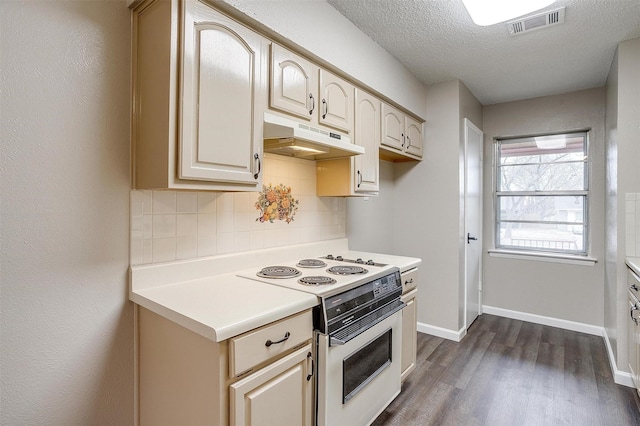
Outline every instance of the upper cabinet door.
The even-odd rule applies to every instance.
[[[382,144],[402,151],[404,147],[404,114],[397,109],[383,102],[382,109]]]
[[[353,177],[354,181],[353,186],[355,192],[379,192],[379,151],[381,128],[380,122],[381,112],[381,104],[380,100],[357,88],[355,94],[356,99],[355,110],[355,128],[354,137],[356,144],[365,147],[365,154],[354,156],[354,164],[355,168]]]
[[[320,71],[320,102],[318,123],[325,125],[330,126],[348,133],[353,133],[354,95],[354,86],[346,81],[322,69]]]
[[[293,53],[274,43],[271,48],[270,107],[287,112],[309,121],[313,119],[318,107],[317,90],[318,67],[307,60]]]
[[[423,153],[423,137],[422,124],[418,121],[406,115],[405,120],[405,151],[410,154],[420,157],[422,157]]]
[[[181,179],[217,181],[259,185],[262,147],[262,113],[266,104],[266,94],[268,43],[264,38],[198,2],[187,2],[185,8],[185,19],[183,45],[183,73],[180,133],[180,163],[179,175]]]

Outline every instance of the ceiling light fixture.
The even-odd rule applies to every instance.
[[[517,17],[522,16],[541,9],[548,6],[557,0],[462,0],[474,23],[480,26],[487,26],[510,20]]]

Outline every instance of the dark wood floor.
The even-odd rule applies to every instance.
[[[404,384],[401,394],[374,422],[374,426],[445,425],[465,426],[470,425],[598,425],[609,426],[640,425],[640,401],[634,390],[614,383],[606,351],[602,337],[589,335],[485,314],[479,317],[470,328],[466,337],[458,343],[418,332],[417,367]]]

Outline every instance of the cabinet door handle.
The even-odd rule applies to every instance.
[[[358,188],[360,187],[362,183],[362,178],[363,180],[361,172],[358,169],[357,174],[358,178],[358,182],[357,186]]]
[[[634,291],[638,292],[640,290],[636,285],[634,282],[633,284],[631,284],[629,288]]]
[[[328,105],[325,99],[323,97],[322,101],[323,107],[323,113],[322,118],[325,119],[327,114],[328,114]]]
[[[402,146],[404,149],[405,143],[405,137],[404,133],[401,134],[402,140]]]
[[[407,134],[406,138],[407,144],[406,149],[410,149],[409,148],[411,145],[410,138]]]
[[[258,153],[255,153],[254,156],[254,161],[257,160],[257,171],[254,175],[254,179],[258,179],[259,175],[261,171],[261,161]]]
[[[308,381],[313,377],[314,373],[314,361],[311,352],[308,352],[307,358],[308,362],[310,359],[311,365],[311,370],[309,374],[307,376],[307,381]]]
[[[638,325],[638,319],[633,316],[633,312],[637,310],[639,310],[638,309],[637,305],[633,305],[630,310],[630,316],[632,320],[633,320],[636,325]]]
[[[287,331],[282,339],[275,341],[270,340],[270,339],[265,342],[265,346],[268,347],[269,347],[274,344],[277,344],[285,342],[290,336],[290,332]]]
[[[311,101],[311,107],[309,111],[309,114],[312,115],[315,108],[315,101],[314,97],[312,93],[309,94],[309,98]]]

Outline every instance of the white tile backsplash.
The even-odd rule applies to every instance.
[[[274,185],[283,184],[291,187],[292,196],[299,201],[299,208],[292,222],[278,221],[262,223],[256,220],[260,213],[255,207],[259,192],[202,192],[180,191],[131,191],[131,264],[144,264],[214,255],[332,239],[345,237],[346,211],[346,200],[342,198],[316,196],[316,162],[272,155],[265,155],[263,185]]]
[[[626,240],[625,248],[626,250],[624,255],[634,257],[640,257],[640,193],[627,193],[625,196],[625,203],[626,207],[625,216],[626,220],[625,223],[625,234]]]

